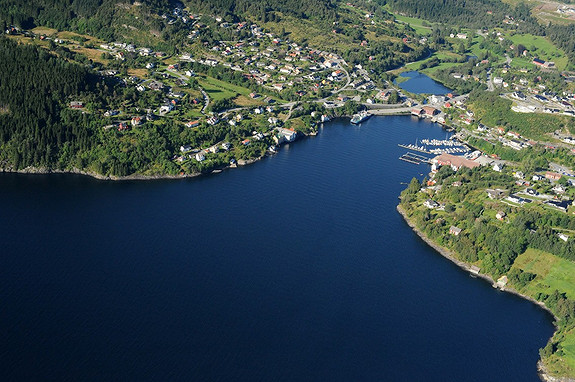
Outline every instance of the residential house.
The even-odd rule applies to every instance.
[[[449,232],[451,235],[458,236],[462,231],[463,230],[459,228],[454,226],[451,226]]]
[[[422,204],[426,207],[430,209],[434,209],[439,207],[441,205],[435,201],[431,199],[428,199]]]
[[[496,199],[494,200],[500,199],[504,197],[507,191],[506,190],[498,189],[486,189],[487,194],[490,199]]]
[[[503,165],[500,163],[495,163],[493,166],[493,170],[497,172],[501,172],[503,169]]]
[[[142,124],[143,122],[142,118],[140,116],[136,116],[131,119],[131,123],[133,127],[138,126]]]
[[[153,81],[147,86],[151,89],[157,91],[162,90],[164,86],[162,82],[157,81]]]
[[[545,178],[549,179],[550,180],[555,181],[559,180],[562,176],[561,174],[555,172],[547,171],[545,174]]]
[[[530,200],[523,198],[513,194],[511,194],[505,199],[511,202],[516,203],[522,205],[526,203],[531,202]]]
[[[170,103],[169,104],[163,105],[160,108],[159,113],[162,115],[167,113],[173,110],[174,109],[174,105]]]
[[[548,205],[558,209],[566,213],[569,207],[572,203],[570,200],[565,200],[559,201],[553,200],[549,200],[545,202]]]
[[[219,123],[219,119],[217,117],[213,116],[209,118],[206,121],[207,123],[211,125],[215,125]]]
[[[556,184],[552,189],[553,192],[559,195],[561,195],[565,193],[566,191],[565,187],[559,184]]]
[[[290,142],[294,141],[297,137],[297,132],[294,131],[296,130],[279,127],[274,128],[279,133],[274,136],[274,139],[278,145],[281,141],[286,142]]]

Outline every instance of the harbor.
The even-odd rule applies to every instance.
[[[399,147],[407,149],[412,151],[419,152],[426,154],[440,155],[444,153],[453,154],[467,154],[471,149],[464,144],[456,140],[450,139],[445,139],[441,140],[437,139],[423,139],[418,142],[416,139],[415,144],[398,144]]]

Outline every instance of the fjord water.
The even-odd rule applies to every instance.
[[[400,88],[409,92],[416,94],[430,94],[443,95],[452,91],[440,83],[434,80],[428,76],[420,72],[416,71],[408,71],[400,74],[400,77],[408,78],[408,80],[399,83]]]
[[[553,333],[550,316],[532,303],[496,290],[482,280],[472,278],[431,249],[414,234],[396,211],[397,197],[410,179],[428,171],[428,166],[408,164],[397,159],[404,152],[396,143],[412,143],[418,138],[445,138],[446,133],[434,124],[405,117],[374,117],[358,127],[341,120],[326,125],[320,134],[283,148],[280,153],[253,165],[202,178],[172,181],[108,182],[72,175],[33,176],[0,174],[2,246],[0,261],[0,358],[3,380],[283,381],[537,381],[536,364],[539,350]]]

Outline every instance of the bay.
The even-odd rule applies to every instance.
[[[400,77],[408,78],[408,80],[403,81],[398,84],[400,88],[414,94],[427,94],[444,95],[450,93],[452,90],[444,86],[423,73],[416,71],[408,71],[400,74]]]
[[[283,147],[279,154],[248,166],[197,179],[121,182],[104,182],[81,176],[0,174],[0,223],[3,245],[0,258],[0,356],[3,380],[276,381],[494,381],[539,381],[535,368],[539,350],[554,332],[550,315],[536,306],[515,296],[496,291],[484,281],[469,276],[419,240],[396,211],[397,196],[414,175],[421,178],[430,168],[397,160],[405,151],[396,145],[424,138],[445,138],[447,133],[435,124],[406,117],[374,117],[356,127],[341,119],[325,125],[320,134]]]

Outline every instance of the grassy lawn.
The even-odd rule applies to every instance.
[[[406,71],[420,70],[421,64],[425,63],[434,58],[441,60],[453,58],[460,58],[461,56],[455,53],[446,51],[438,51],[431,54],[433,55],[424,60],[413,62],[406,65],[406,66],[395,72],[397,74]],[[437,66],[431,68],[427,68],[422,70],[421,71],[427,74],[432,74],[439,69],[443,69],[456,66],[461,65],[461,63],[443,62]]]
[[[198,78],[198,82],[203,89],[207,92],[211,100],[218,100],[235,97],[237,93],[241,94],[247,91],[249,95],[249,89],[238,87],[210,77],[201,77],[203,78]]]
[[[535,65],[531,62],[533,61],[525,58],[513,58],[510,65],[513,68],[521,69],[523,68],[531,70],[531,69],[535,68]]]
[[[565,292],[569,298],[575,299],[575,263],[569,261],[558,257],[549,253],[533,249],[528,249],[525,253],[519,256],[515,261],[513,267],[536,274],[537,278],[528,285],[527,290],[530,294],[534,295],[538,292],[550,293],[556,289],[561,292]]]
[[[232,84],[210,77],[205,76],[198,80],[201,82],[202,87],[218,88],[226,91],[230,93],[238,93],[244,95],[248,95],[252,92],[250,89],[240,86]]]
[[[505,36],[515,44],[522,44],[532,53],[545,60],[554,61],[559,70],[564,70],[568,63],[568,59],[564,52],[551,43],[549,40],[544,37],[536,36],[529,34],[514,34]]]
[[[260,100],[263,98],[257,99],[253,99],[249,97],[244,95],[241,95],[234,99],[234,103],[235,103],[239,106],[246,107],[250,107],[262,105],[264,104],[264,102]]]
[[[56,34],[58,32],[56,29],[45,27],[39,26],[31,30],[33,32],[36,34],[43,34],[49,36]]]
[[[394,15],[395,18],[399,21],[410,25],[418,34],[423,35],[427,35],[431,34],[432,28],[430,23],[424,20],[419,19],[400,15],[391,13]],[[429,26],[424,26],[424,22]],[[388,12],[390,10],[386,9]]]
[[[137,68],[131,68],[129,69],[128,70],[128,75],[131,76],[135,76],[141,78],[146,78],[148,74],[148,70],[147,69]]]
[[[523,291],[531,296],[535,296],[539,292],[550,294],[556,289],[560,292],[564,293],[571,299],[575,298],[575,263],[569,261],[558,257],[550,253],[530,248],[516,259],[512,268],[516,268],[536,274],[536,278],[528,284]],[[571,328],[566,330],[564,328],[557,338],[561,344],[562,354],[555,353],[547,360],[546,364],[551,372],[564,375],[575,369],[575,329]]]

